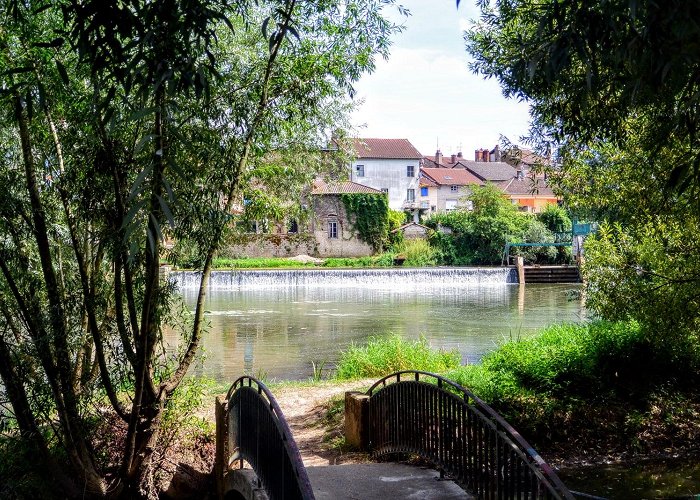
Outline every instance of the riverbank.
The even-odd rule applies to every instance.
[[[700,492],[700,469],[696,465],[700,456],[698,441],[692,432],[697,432],[697,403],[687,405],[674,420],[675,431],[666,420],[667,416],[660,408],[639,435],[646,440],[646,447],[635,446],[628,433],[620,434],[624,419],[622,413],[599,411],[606,401],[601,400],[591,407],[591,411],[567,429],[567,437],[560,436],[542,447],[535,445],[537,450],[549,464],[553,466],[571,489],[610,498],[640,498],[677,497]],[[371,455],[350,450],[343,443],[343,395],[348,390],[367,390],[375,378],[342,382],[337,380],[312,382],[271,384],[271,389],[288,421],[305,465],[337,465],[372,461]],[[533,445],[538,437],[525,433],[524,437]],[[687,432],[678,432],[683,427]]]

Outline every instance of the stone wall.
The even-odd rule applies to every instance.
[[[243,236],[239,239],[239,243],[229,245],[223,248],[219,255],[232,258],[279,257],[290,257],[298,255],[307,255],[318,256],[318,245],[312,234],[249,234]]]

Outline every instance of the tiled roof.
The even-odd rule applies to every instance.
[[[433,180],[425,176],[421,175],[419,179],[419,185],[422,187],[435,187],[439,185]]]
[[[380,159],[419,159],[423,157],[414,146],[406,139],[391,139],[369,138],[357,138],[352,140],[357,158]]]
[[[425,178],[431,180],[438,185],[457,185],[482,184],[482,180],[467,170],[463,169],[433,168],[422,168],[421,172]]]
[[[544,179],[540,177],[527,176],[521,179],[515,178],[506,181],[498,182],[499,187],[507,194],[512,195],[520,195],[544,197],[555,197],[553,192]]]
[[[483,180],[492,181],[504,181],[515,177],[516,171],[514,167],[503,162],[479,162],[466,160],[462,160],[459,164]]]
[[[311,194],[315,195],[334,194],[362,193],[373,194],[382,194],[382,191],[350,181],[326,183],[318,180],[314,183],[314,187]]]
[[[546,158],[539,155],[533,151],[527,148],[518,148],[511,152],[503,152],[503,160],[514,165],[523,164],[530,166],[539,165],[550,165],[551,161]]]

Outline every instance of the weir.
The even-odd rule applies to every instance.
[[[212,271],[209,284],[209,290],[234,290],[244,288],[261,287],[371,287],[378,288],[401,287],[444,286],[518,283],[517,270],[511,267],[475,268],[440,267],[442,268],[427,268],[347,269],[244,270],[224,271]],[[201,280],[201,272],[191,271],[174,271],[169,274],[169,279],[177,285],[178,289],[185,290],[197,288]]]

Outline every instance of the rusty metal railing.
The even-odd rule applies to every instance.
[[[231,455],[226,459],[229,465],[239,461],[239,467],[243,468],[244,461],[250,464],[262,486],[271,500],[314,499],[314,495],[297,446],[286,421],[274,397],[261,381],[249,376],[243,376],[234,382],[228,392],[226,399],[226,418],[228,422],[228,449]]]
[[[574,499],[572,495],[555,473],[513,427],[492,409],[464,387],[435,374],[417,371],[402,371],[390,375],[376,382],[369,390],[369,448],[378,456],[394,453],[407,453],[417,455],[437,465],[442,476],[446,473],[479,498],[494,499]]]

